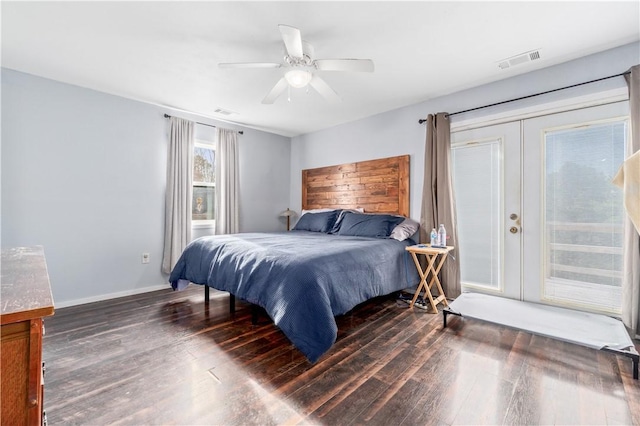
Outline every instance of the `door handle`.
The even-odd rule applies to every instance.
[[[518,228],[516,226],[512,226],[511,228],[510,226],[510,231],[512,234],[516,234],[518,232]]]

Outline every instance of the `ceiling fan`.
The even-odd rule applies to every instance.
[[[340,102],[340,97],[322,78],[318,76],[317,71],[335,71],[374,72],[374,62],[369,59],[314,59],[314,50],[312,45],[302,39],[300,30],[294,27],[286,25],[278,25],[286,50],[283,63],[250,62],[246,63],[220,63],[219,68],[289,68],[284,75],[275,85],[262,101],[263,104],[271,104],[289,87],[302,88],[308,85],[312,87],[329,102]]]

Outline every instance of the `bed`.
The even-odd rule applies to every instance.
[[[221,290],[263,308],[292,343],[312,362],[316,362],[335,342],[337,335],[336,316],[346,313],[357,305],[374,297],[386,295],[414,286],[420,280],[404,247],[415,244],[411,237],[417,232],[417,223],[408,218],[408,155],[303,171],[303,213],[291,232],[265,233],[248,233],[202,237],[193,241],[187,246],[173,269],[169,279],[173,289],[179,290],[192,283]]]

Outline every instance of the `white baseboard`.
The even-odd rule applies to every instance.
[[[55,309],[79,305],[112,299],[154,291],[171,289],[170,285],[168,284],[157,285],[118,292],[100,295],[86,298],[78,299],[57,303],[54,300],[54,305]]]

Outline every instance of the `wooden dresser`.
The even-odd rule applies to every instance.
[[[1,256],[0,324],[1,330],[0,364],[1,374],[1,392],[0,419],[2,425],[41,425],[44,419],[43,412],[43,382],[42,341],[44,332],[43,317],[54,315],[54,309],[47,268],[42,246],[2,249]]]

